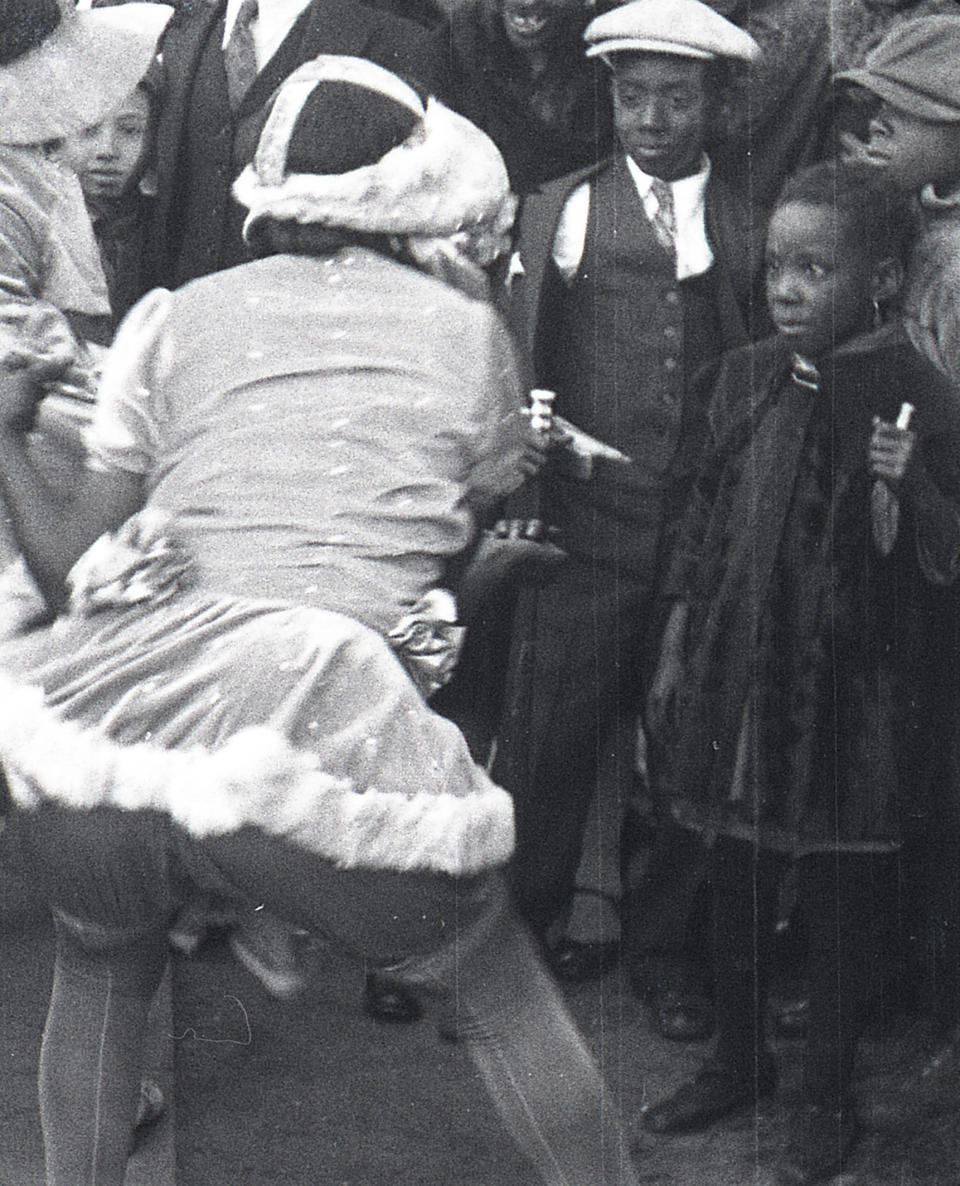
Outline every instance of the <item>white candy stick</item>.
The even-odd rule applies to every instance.
[[[895,426],[901,430],[908,430],[912,416],[915,411],[915,407],[908,402],[903,402],[899,411]]]
[[[556,398],[556,392],[544,389],[533,389],[530,393],[530,424],[532,429],[545,435],[549,434],[553,421],[553,404]]]

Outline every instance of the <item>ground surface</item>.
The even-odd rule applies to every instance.
[[[526,1167],[508,1145],[460,1046],[439,1040],[431,1022],[390,1028],[362,1016],[359,1006],[363,975],[360,966],[319,946],[308,951],[312,985],[294,1006],[271,1001],[220,945],[175,967],[173,1017],[164,1023],[176,1059],[175,1121],[150,1133],[127,1186],[273,1186],[535,1186]],[[756,1116],[742,1115],[701,1136],[661,1139],[645,1134],[638,1120],[643,1104],[671,1089],[696,1067],[705,1047],[674,1045],[651,1035],[646,1014],[614,971],[602,981],[570,991],[569,1002],[622,1100],[642,1182],[667,1186],[764,1186],[799,1079],[799,1046],[786,1042],[780,1048],[783,1083],[778,1098]],[[957,1186],[960,1180],[960,1078],[955,1050],[918,1083],[916,1071],[937,1050],[923,1017],[906,1015],[871,1035],[864,1050],[857,1094],[875,1126],[865,1135],[843,1186]],[[25,886],[29,876],[0,841],[3,872],[0,920],[0,1186],[42,1186],[42,1156],[36,1108],[35,1071],[52,955],[49,927]],[[899,1106],[902,1116],[884,1115]]]

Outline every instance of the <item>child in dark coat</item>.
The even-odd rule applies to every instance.
[[[871,1000],[883,984],[893,911],[901,817],[917,787],[930,685],[943,659],[940,628],[960,561],[960,403],[944,379],[894,326],[876,327],[880,307],[895,296],[902,277],[903,210],[853,176],[829,164],[806,171],[789,183],[770,221],[766,256],[767,296],[777,337],[727,355],[715,371],[705,456],[666,587],[673,605],[651,694],[650,719],[674,740],[669,790],[676,820],[713,849],[718,1048],[694,1079],[646,1113],[647,1126],[662,1133],[698,1129],[774,1090],[777,1071],[761,1032],[780,879],[792,863],[808,933],[811,1005],[802,1108],[795,1116],[781,1174],[788,1183],[817,1182],[839,1170],[857,1133],[849,1083],[856,1045]]]

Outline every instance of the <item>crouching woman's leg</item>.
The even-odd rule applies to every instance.
[[[407,980],[430,986],[444,995],[451,1020],[482,1077],[495,1108],[517,1144],[549,1186],[634,1186],[637,1182],[615,1103],[553,980],[543,966],[530,939],[510,906],[500,877],[490,877],[486,885],[490,909],[438,958],[411,965]]]
[[[167,953],[163,929],[116,945],[101,946],[88,928],[60,915],[55,916],[57,950],[52,992],[44,1031],[39,1074],[39,1094],[48,1186],[118,1186],[122,1184],[135,1130],[135,1119],[139,1102],[144,1038],[149,1010],[166,965]]]
[[[14,823],[43,893],[52,904],[56,935],[56,962],[41,1052],[39,1092],[48,1186],[121,1186],[134,1136],[148,1014],[167,961],[166,926],[173,911],[165,859],[166,820],[147,811],[126,813],[110,809],[67,810],[46,803],[37,810],[15,814]]]

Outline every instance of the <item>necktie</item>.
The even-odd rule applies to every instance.
[[[257,66],[253,36],[251,27],[258,15],[258,0],[243,0],[238,12],[230,37],[223,51],[224,63],[231,110],[236,111],[257,74]]]
[[[651,220],[654,230],[661,245],[671,252],[675,251],[677,233],[675,207],[672,189],[670,184],[654,177],[651,186],[651,191],[657,202],[657,209]]]

